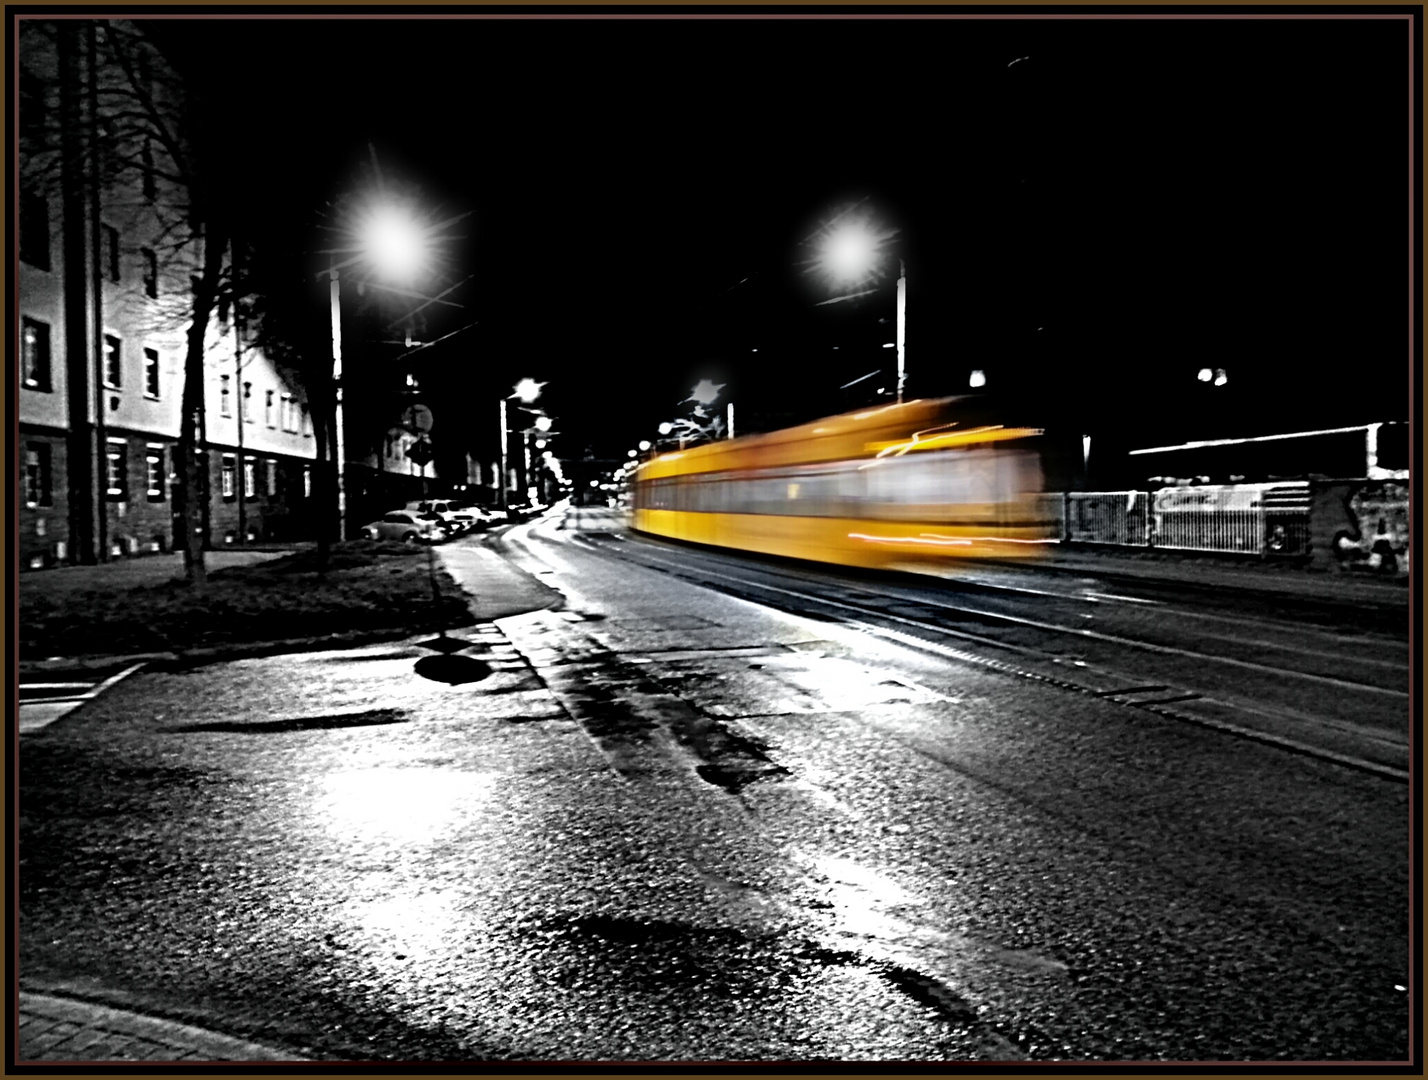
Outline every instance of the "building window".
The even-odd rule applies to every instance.
[[[290,395],[284,394],[281,396],[280,409],[280,421],[282,429],[286,432],[291,431],[291,424],[292,402]]]
[[[226,375],[220,375],[220,414],[226,417],[231,416],[230,383],[230,377]]]
[[[143,191],[144,198],[151,203],[157,199],[157,191],[155,161],[151,136],[145,135],[142,151]]]
[[[142,248],[141,252],[143,264],[143,283],[145,295],[151,298],[158,298],[158,276],[156,252],[149,248]]]
[[[109,280],[118,283],[121,279],[121,267],[119,234],[117,229],[107,225],[101,225],[102,249],[105,260],[107,273]]]
[[[50,226],[48,201],[43,194],[28,194],[21,197],[20,250],[19,254],[22,261],[36,268],[47,271],[51,270],[50,241]]]
[[[302,493],[304,498],[310,498],[312,493],[312,470],[310,465],[304,464],[303,469]]]
[[[273,459],[266,459],[265,464],[265,485],[266,495],[270,498],[276,497],[277,493],[277,462]]]
[[[25,491],[25,505],[31,508],[52,506],[51,481],[51,446],[47,443],[29,443],[26,450]]]
[[[245,499],[253,499],[256,494],[256,462],[249,458],[245,458],[243,464],[243,494]]]
[[[221,490],[222,498],[226,501],[231,501],[235,498],[236,490],[236,465],[235,458],[231,455],[223,455],[221,469]]]
[[[49,393],[52,389],[51,382],[50,329],[48,324],[25,317],[22,321],[22,384],[25,388]]]
[[[311,417],[306,408],[301,408],[301,427],[304,437],[312,437]]]
[[[127,445],[121,440],[110,440],[107,445],[107,477],[106,494],[109,499],[120,501],[127,499]]]
[[[148,397],[155,399],[160,397],[160,358],[157,349],[144,347],[145,391]]]
[[[104,338],[104,361],[105,385],[114,389],[122,388],[122,341],[117,336],[106,334]]]
[[[276,424],[275,415],[275,391],[271,390],[267,390],[265,394],[265,422],[267,427],[271,428],[275,428]]]
[[[146,450],[147,497],[149,502],[159,502],[165,500],[165,471],[164,467],[165,459],[164,447],[159,444],[148,444]]]
[[[245,382],[243,385],[243,391],[240,406],[242,419],[246,422],[252,422],[253,418],[251,408],[252,386],[251,382]]]

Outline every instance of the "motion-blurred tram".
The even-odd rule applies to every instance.
[[[1002,425],[982,398],[945,398],[874,407],[778,431],[707,444],[658,456],[638,466],[633,483],[633,528],[645,533],[684,541],[779,556],[866,567],[890,567],[929,559],[1031,556],[1055,539],[1055,525],[1043,507],[1042,429]]]

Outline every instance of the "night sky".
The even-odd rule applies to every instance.
[[[491,428],[496,398],[523,375],[549,382],[542,403],[558,421],[557,455],[620,455],[676,412],[698,378],[727,382],[745,430],[868,404],[878,387],[893,388],[895,256],[907,260],[909,396],[963,392],[970,369],[1070,424],[1141,442],[1408,418],[1410,297],[1408,28],[1403,20],[1207,18],[889,18],[868,18],[395,18],[178,19],[164,25],[166,38],[227,80],[254,219],[311,251],[341,189],[370,179],[373,151],[390,182],[408,185],[442,213],[471,212],[453,234],[435,290],[475,275],[422,329],[427,338],[478,323],[421,356],[428,385],[440,394],[438,424]],[[817,226],[857,200],[898,236],[871,295],[828,305],[835,293],[801,269]],[[1194,379],[1199,367],[1226,368],[1230,384],[1214,391]],[[847,393],[837,387],[874,369],[883,371]]]

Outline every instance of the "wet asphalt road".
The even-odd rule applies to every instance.
[[[346,652],[245,660],[177,673],[144,672],[21,744],[21,978],[112,995],[231,1032],[343,1060],[1355,1060],[1401,1060],[1408,1043],[1408,785],[860,633],[833,620],[777,611],[618,559],[550,522],[510,540],[511,555],[566,597],[565,605],[467,632],[454,686],[416,675],[422,639]],[[616,524],[588,518],[584,532],[611,532]]]

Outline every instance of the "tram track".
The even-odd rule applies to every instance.
[[[1387,704],[1408,703],[1407,692],[1330,675],[1229,657],[927,597],[890,584],[875,591],[841,578],[814,577],[795,569],[765,564],[745,568],[729,558],[720,559],[720,568],[679,559],[680,547],[665,554],[662,542],[631,541],[615,532],[574,534],[587,549],[744,600],[853,630],[952,660],[972,664],[1312,758],[1398,782],[1408,780],[1406,737],[1367,725],[1312,714],[1282,704],[1271,707],[1219,695],[1138,669],[1068,658],[1045,640],[1087,641],[1116,651],[1117,657],[1137,654],[1179,664],[1194,663],[1204,671],[1215,665],[1255,677],[1296,681],[1321,694],[1369,696]],[[1000,631],[1035,635],[1032,643],[993,636]],[[944,624],[948,619],[974,622],[982,632]],[[1091,595],[1056,594],[1060,600],[1075,601]],[[1315,652],[1286,646],[1279,651],[1309,655]],[[974,587],[984,590],[997,588],[981,582]]]

